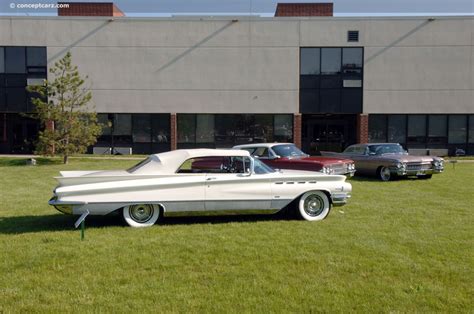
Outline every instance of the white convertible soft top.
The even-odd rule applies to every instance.
[[[238,156],[246,157],[250,156],[249,152],[244,150],[220,149],[181,149],[162,153],[150,155],[146,162],[144,162],[142,166],[136,168],[132,173],[135,174],[149,174],[152,172],[162,174],[174,174],[180,166],[188,159],[201,157]]]

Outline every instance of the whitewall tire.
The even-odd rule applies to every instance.
[[[136,204],[134,205],[127,206],[123,208],[123,217],[126,222],[129,226],[138,228],[143,227],[148,227],[152,226],[156,223],[160,216],[160,209],[158,205],[148,204]]]
[[[330,202],[328,196],[324,192],[320,191],[310,191],[302,195],[300,199],[298,204],[298,208],[299,216],[303,219],[309,221],[317,221],[322,220],[329,214],[330,208]]]

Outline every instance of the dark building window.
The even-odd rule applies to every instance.
[[[407,144],[415,148],[419,146],[425,146],[426,140],[426,115],[408,115],[408,121]]]
[[[466,143],[467,137],[467,116],[465,115],[450,115],[449,118],[449,122],[448,143],[451,144],[462,144]]]
[[[99,122],[102,126],[102,134],[99,138],[96,147],[131,147],[134,154],[146,154],[162,152],[170,150],[170,114],[125,114],[103,113],[98,115]]]
[[[346,113],[360,113],[361,111],[362,93],[362,89],[360,88],[343,88],[341,94],[341,103],[343,107],[344,105],[344,110],[342,110]]]
[[[27,66],[30,67],[46,67],[47,60],[46,53],[46,48],[44,47],[26,47],[27,62]]]
[[[319,75],[320,73],[320,48],[304,48],[306,49],[301,49],[300,62],[300,74],[303,75]]]
[[[469,115],[469,132],[468,143],[473,144],[474,144],[474,115]]]
[[[26,58],[25,47],[5,47],[5,73],[26,73]]]
[[[300,49],[300,111],[303,113],[358,113],[362,112],[363,48],[358,47],[338,48],[321,48],[309,47]]]
[[[214,128],[215,130],[214,121],[214,116],[210,114],[198,114],[200,115],[196,115],[196,143],[212,143],[214,140]]]
[[[369,142],[375,143],[380,142],[386,142],[387,140],[387,116],[385,115],[369,115]]]
[[[428,115],[428,144],[439,144],[441,145],[447,142],[447,115]]]
[[[343,51],[343,65],[342,63],[343,68],[348,69],[353,69],[362,68],[363,62],[363,52],[361,48],[344,48]]]
[[[132,139],[134,143],[150,143],[151,141],[151,124],[150,115],[148,114],[134,114],[132,117],[133,121],[132,122],[133,128],[132,135]]]
[[[341,71],[341,48],[321,48],[321,73],[326,75],[339,74]]]
[[[20,114],[2,113],[0,116],[0,153],[17,153],[19,154],[32,153],[34,149],[34,143],[37,138],[39,128],[39,124],[38,120],[25,117]]]
[[[126,145],[132,143],[132,125],[131,114],[115,114],[115,116],[112,133],[114,136],[115,143],[121,145]]]
[[[292,115],[274,115],[274,129],[273,127],[274,133],[274,141],[279,142],[292,142],[293,138],[293,119]]]
[[[0,112],[4,112],[7,111],[6,100],[6,89],[2,86],[0,86]]]
[[[6,130],[7,130],[6,123],[6,116],[8,116],[4,113],[0,114],[0,143],[4,143],[7,141],[7,137]],[[0,151],[3,152],[1,149]]]
[[[9,74],[5,76],[5,86],[8,87],[25,87],[27,84],[27,76],[24,74]]]
[[[99,114],[101,113],[97,114],[98,121],[101,126],[101,136],[109,136],[112,134],[111,127],[113,118],[113,114]]]
[[[389,115],[388,118],[388,142],[395,143],[400,143],[404,144],[406,141],[406,116],[404,115]]]
[[[468,127],[469,125],[468,132],[468,142],[467,149],[466,153],[470,155],[474,155],[474,115],[469,115],[468,122]]]
[[[177,117],[177,128],[178,136],[177,140],[178,144],[183,143],[196,143],[196,114],[178,114]]]
[[[165,147],[165,146],[169,147],[170,143],[170,114],[151,114],[151,123],[152,139],[153,147]],[[155,146],[157,145],[166,145],[164,146]],[[165,151],[164,149],[159,151]],[[165,149],[168,150],[170,149]]]
[[[7,111],[12,112],[26,112],[27,110],[27,102],[26,91],[24,87],[10,87],[6,88],[6,105]]]
[[[474,154],[474,122],[474,115],[455,115],[437,114],[429,115],[415,114],[403,115],[399,114],[387,115],[369,115],[369,142],[397,142],[405,145],[409,148],[422,149],[442,149],[452,156],[458,148],[464,150],[469,154]]]
[[[340,112],[340,101],[341,93],[340,89],[321,89],[320,94],[320,111],[323,112]]]
[[[4,73],[5,71],[5,65],[4,48],[2,47],[0,47],[0,73]]]
[[[34,95],[27,92],[26,87],[30,85],[38,85],[42,83],[46,77],[46,67],[47,59],[45,47],[0,47],[0,111],[17,112],[30,112],[34,109],[31,99]]]
[[[178,148],[205,147],[213,147],[227,148],[238,144],[279,141],[292,141],[293,137],[292,131],[293,127],[292,115],[251,114],[178,114]]]

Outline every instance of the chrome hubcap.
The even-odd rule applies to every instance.
[[[305,212],[310,216],[317,216],[321,214],[323,212],[324,208],[324,200],[318,195],[310,195],[305,199],[304,206]]]
[[[390,174],[390,169],[386,168],[383,168],[381,172],[381,177],[383,180],[387,180],[390,178],[391,172]]]
[[[135,221],[139,223],[143,223],[148,221],[149,220],[150,220],[153,215],[154,211],[153,207],[150,205],[132,205],[134,206],[130,206],[129,211],[131,218]]]

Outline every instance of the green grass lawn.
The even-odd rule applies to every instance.
[[[133,160],[72,159],[69,165],[60,165],[59,160],[39,159],[39,166],[24,166],[24,160],[0,157],[0,312],[42,311],[46,312],[89,311],[244,312],[349,312],[473,312],[474,224],[474,163],[457,163],[455,170],[448,164],[445,172],[428,180],[402,180],[384,183],[369,179],[352,178],[353,197],[347,206],[333,209],[326,220],[315,223],[271,217],[236,217],[168,218],[152,228],[136,229],[124,226],[119,217],[93,217],[87,221],[86,239],[81,242],[79,231],[72,228],[77,217],[63,215],[47,205],[59,170],[104,169],[126,168],[138,162]]]

